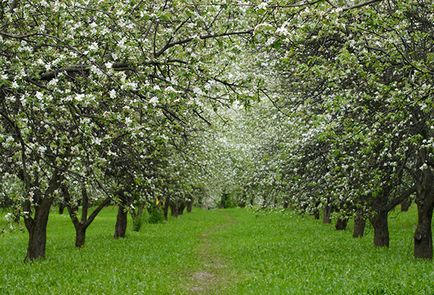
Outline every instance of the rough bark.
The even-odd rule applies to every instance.
[[[46,234],[48,219],[52,202],[52,198],[43,198],[40,203],[35,210],[36,210],[34,219],[25,218],[26,227],[29,233],[29,238],[26,257],[25,260],[30,261],[41,258],[45,258],[46,246]]]
[[[331,206],[329,205],[325,205],[323,209],[323,223],[328,224],[332,223],[331,222]]]
[[[348,218],[346,217],[339,217],[336,222],[335,229],[338,230],[345,230],[347,226],[348,220]]]
[[[356,238],[363,237],[364,235],[366,220],[362,213],[359,211],[358,211],[355,216],[354,221],[353,237]]]
[[[389,247],[389,239],[388,218],[388,212],[386,211],[377,211],[375,215],[372,217],[370,219],[374,229],[374,245],[378,247]]]

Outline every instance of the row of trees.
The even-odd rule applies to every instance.
[[[339,213],[344,224],[349,216],[357,215],[357,220],[370,219],[374,227],[376,246],[388,246],[387,214],[398,204],[414,194],[419,218],[414,238],[415,257],[432,258],[433,168],[433,34],[433,17],[431,1],[292,1],[227,1],[223,3],[186,1],[49,1],[40,0],[31,2],[13,1],[0,3],[0,117],[1,184],[21,209],[29,235],[28,260],[44,256],[46,229],[50,208],[55,200],[65,201],[77,232],[76,245],[83,245],[86,229],[105,204],[115,201],[119,208],[115,237],[123,237],[126,225],[126,208],[131,208],[134,216],[139,216],[146,200],[165,199],[170,204],[207,190],[216,201],[227,188],[237,188],[240,205],[261,200],[263,207],[282,203],[316,214],[320,208]],[[243,118],[238,118],[241,106],[253,104],[258,96],[268,100]],[[224,120],[210,122],[236,101],[237,109],[223,112]],[[231,121],[237,122],[237,128],[227,128]],[[95,212],[88,212],[91,204],[96,205]],[[79,204],[83,214],[78,218]]]
[[[185,1],[3,1],[0,5],[0,162],[0,176],[5,195],[15,203],[24,219],[29,238],[26,259],[33,260],[45,256],[46,230],[50,209],[55,202],[66,204],[76,231],[76,247],[84,246],[86,230],[105,205],[115,202],[119,208],[114,237],[124,237],[128,212],[131,210],[135,219],[139,217],[146,203],[158,199],[165,204],[166,215],[170,204],[174,213],[191,201],[200,184],[204,168],[201,140],[196,138],[209,123],[207,119],[210,110],[225,106],[235,99],[245,99],[251,94],[241,86],[255,79],[246,75],[234,75],[232,63],[245,39],[251,38],[252,30],[244,23],[236,20],[246,13],[241,7],[204,5]],[[241,90],[234,94],[231,88],[236,86]]]
[[[256,143],[250,140],[253,160],[258,165],[242,176],[242,181],[261,201],[263,206],[271,206],[282,203],[319,216],[319,210],[324,209],[325,220],[329,221],[331,210],[338,218],[337,228],[344,228],[349,217],[356,217],[357,236],[363,233],[365,219],[370,219],[374,229],[374,245],[389,246],[388,213],[398,204],[414,199],[417,206],[418,218],[414,238],[414,257],[432,259],[432,218],[434,203],[434,110],[433,96],[434,56],[433,48],[434,24],[431,1],[372,1],[342,5],[334,1],[319,1],[314,4],[296,8],[297,13],[288,13],[284,9],[266,25],[263,34],[268,40],[263,52],[272,61],[265,64],[260,56],[262,71],[268,75],[268,104],[263,104],[261,109],[245,115],[244,124],[251,124]]]

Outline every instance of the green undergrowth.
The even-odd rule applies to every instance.
[[[228,294],[434,294],[434,263],[412,258],[412,238],[416,216],[414,209],[407,213],[392,213],[390,217],[391,241],[389,249],[377,249],[372,246],[373,229],[368,227],[366,235],[363,239],[353,239],[351,235],[351,223],[347,231],[337,232],[332,225],[325,225],[309,216],[302,216],[286,212],[256,212],[247,209],[197,210],[163,224],[144,224],[140,233],[128,231],[126,240],[116,240],[112,238],[116,212],[115,208],[105,208],[88,230],[85,249],[74,249],[74,230],[67,214],[61,215],[54,213],[50,216],[48,232],[47,256],[45,260],[27,264],[23,263],[28,233],[17,231],[0,235],[0,294],[191,294],[194,274],[205,270],[207,255],[198,255],[207,246],[223,267],[213,275],[217,285],[203,293]]]

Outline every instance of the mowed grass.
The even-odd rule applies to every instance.
[[[222,266],[219,271],[209,276],[214,282],[212,290],[205,289],[202,293],[227,294],[434,294],[434,262],[416,260],[412,256],[412,238],[416,216],[414,209],[407,213],[392,213],[390,217],[391,244],[389,249],[377,249],[372,246],[372,229],[368,227],[366,237],[354,240],[351,235],[351,224],[347,231],[337,232],[332,225],[325,225],[311,217],[279,212],[259,213],[247,209],[205,210],[196,209],[193,213],[184,215],[165,224],[145,224],[139,233],[128,231],[126,240],[116,240],[112,238],[116,212],[113,208],[106,208],[88,230],[85,249],[74,249],[74,230],[67,214],[61,216],[55,213],[50,216],[46,259],[29,265],[22,262],[26,251],[27,233],[14,232],[0,235],[0,294],[180,294],[201,293],[201,290],[192,288],[196,283],[194,273],[207,271],[203,245],[209,248],[211,255],[217,255]]]

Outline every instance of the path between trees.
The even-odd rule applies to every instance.
[[[223,256],[219,252],[218,246],[213,238],[223,231],[225,231],[236,223],[235,218],[229,214],[225,213],[225,215],[222,219],[222,223],[212,226],[200,234],[199,239],[201,241],[197,251],[197,256],[201,263],[201,267],[190,275],[190,286],[188,289],[189,293],[196,294],[209,294],[221,292],[223,288],[227,287],[233,278],[229,274],[227,262]]]

